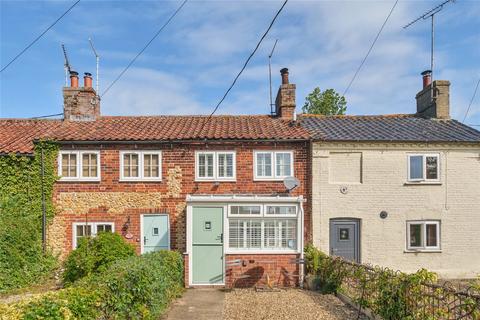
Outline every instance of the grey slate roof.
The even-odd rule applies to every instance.
[[[455,120],[426,119],[411,114],[359,116],[328,116],[310,115],[306,114],[300,116],[302,126],[309,131],[313,140],[334,141],[380,141],[385,142],[389,141],[400,142],[455,142],[480,143],[480,132]]]

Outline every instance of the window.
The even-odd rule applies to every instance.
[[[233,215],[260,215],[261,213],[261,206],[257,205],[234,205],[230,206],[230,214]]]
[[[282,251],[289,250],[297,250],[297,238],[298,234],[297,223],[297,206],[288,204],[272,205],[274,204],[235,204],[228,207],[229,229],[229,248],[233,250],[255,250],[259,251],[278,250]]]
[[[288,215],[292,216],[291,215],[295,216],[296,214],[296,206],[288,205],[287,206],[283,205],[269,206],[271,205],[267,206],[266,214],[271,215],[281,215],[283,216]]]
[[[234,219],[230,218],[229,223],[229,247],[233,249],[240,249],[247,250],[254,249],[296,250],[297,232],[297,219]]]
[[[162,177],[161,176],[162,167],[161,163],[161,151],[120,151],[120,181],[161,181]]]
[[[202,152],[196,152],[196,181],[216,181],[218,180],[235,181],[236,177],[236,165],[235,152],[229,151],[212,151],[206,152],[200,151]]]
[[[439,181],[439,154],[409,154],[408,157],[408,180],[413,182],[432,181]]]
[[[58,164],[58,173],[62,181],[100,181],[100,153],[97,151],[62,151],[59,153]]]
[[[114,223],[106,222],[99,222],[97,223],[74,223],[72,228],[73,232],[73,248],[76,248],[81,238],[89,236],[96,236],[100,232],[114,232]]]
[[[293,151],[254,151],[254,174],[255,180],[281,180],[286,177],[293,176]]]
[[[440,250],[440,221],[407,221],[407,250]]]

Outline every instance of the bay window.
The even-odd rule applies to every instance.
[[[254,151],[254,176],[255,180],[281,180],[286,177],[294,175],[293,170],[293,151],[258,151]]]

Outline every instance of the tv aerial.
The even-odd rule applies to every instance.
[[[300,186],[300,182],[298,178],[291,176],[290,177],[286,177],[283,181],[284,185],[288,192],[290,192],[296,188]]]
[[[68,79],[69,75],[72,70],[72,68],[69,62],[69,61],[66,49],[64,44],[62,43],[61,45],[64,56],[64,61],[65,79],[65,86],[68,86]]]
[[[88,39],[92,50],[95,56],[96,60],[96,78],[95,76],[96,82],[96,89],[97,97],[99,94],[99,61],[100,57],[97,52],[94,46],[93,42],[91,38]]]

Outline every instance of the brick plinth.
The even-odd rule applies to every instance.
[[[292,261],[300,255],[292,254],[284,254],[280,255],[272,254],[251,254],[245,255],[226,255],[226,264],[238,259],[242,261],[241,266],[227,266],[225,276],[225,284],[227,288],[231,288],[234,284],[234,288],[244,288],[258,286],[268,286],[267,281],[272,285],[282,287],[293,287],[298,285],[299,277],[298,277],[301,266],[296,264]]]

